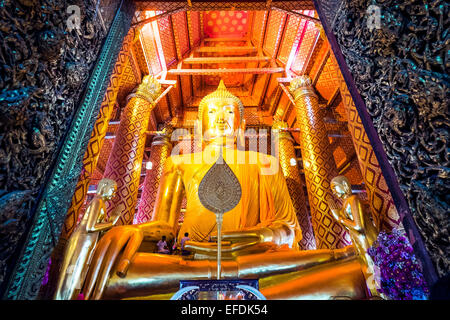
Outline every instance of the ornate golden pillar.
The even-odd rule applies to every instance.
[[[297,216],[302,232],[303,237],[299,244],[300,249],[307,250],[311,250],[316,249],[316,244],[314,236],[314,232],[312,227],[310,215],[307,209],[306,202],[306,198],[304,192],[304,184],[300,175],[297,163],[296,155],[294,147],[294,141],[290,133],[281,129],[288,129],[288,126],[286,122],[275,119],[272,125],[272,130],[278,130],[279,140],[279,159],[281,168],[286,180],[286,182],[293,205],[296,211]]]
[[[311,213],[313,227],[318,249],[327,248],[341,248],[351,243],[350,237],[344,228],[333,218],[327,202],[332,196],[332,192],[330,186],[330,182],[332,178],[338,175],[338,173],[329,143],[328,136],[321,111],[318,102],[318,98],[313,89],[310,78],[306,76],[300,76],[291,81],[289,89],[294,98],[297,115],[297,124],[300,129],[300,144]]]
[[[344,105],[346,109],[348,118],[348,128],[351,134],[354,146],[362,175],[364,181],[368,199],[374,221],[379,230],[385,230],[390,231],[393,227],[397,228],[401,223],[401,219],[398,214],[390,192],[388,188],[377,159],[364,128],[362,122],[346,84],[342,74],[338,72],[340,91]],[[333,62],[337,65],[336,61],[332,55]]]
[[[172,149],[171,136],[173,129],[167,124],[162,131],[155,135],[151,145],[150,158],[151,168],[147,167],[146,169],[146,173],[142,191],[138,206],[138,211],[134,218],[134,224],[144,223],[151,220],[153,215],[153,210],[160,181],[166,159],[169,157]]]
[[[103,177],[115,180],[117,184],[117,193],[115,198],[109,202],[108,211],[108,216],[112,209],[119,206],[122,207],[122,212],[121,217],[117,224],[120,225],[131,224],[134,217],[137,199],[141,169],[142,164],[147,130],[151,112],[155,105],[155,101],[161,92],[161,87],[158,81],[150,75],[144,77],[142,82],[134,93],[130,94],[127,99],[127,104],[122,113],[120,122],[110,156],[106,165]]]

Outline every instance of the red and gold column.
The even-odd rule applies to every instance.
[[[135,92],[128,96],[128,102],[121,115],[121,119],[111,153],[105,168],[103,177],[115,180],[117,184],[117,192],[115,198],[108,203],[108,216],[113,208],[121,207],[121,217],[117,224],[127,225],[133,222],[137,200],[140,176],[145,144],[146,134],[152,109],[154,108],[156,99],[161,94],[161,87],[158,81],[153,77],[148,74],[143,80]]]
[[[336,165],[329,144],[328,136],[322,114],[318,102],[318,98],[313,89],[310,77],[302,76],[294,79],[291,83],[289,89],[294,98],[297,115],[297,124],[300,129],[300,144],[311,212],[312,223],[318,249],[327,248],[341,248],[351,243],[350,237],[346,231],[332,216],[327,202],[332,196],[332,192],[330,186],[330,182],[332,178],[338,175]]]
[[[155,135],[151,145],[150,158],[151,168],[147,167],[141,195],[138,206],[138,211],[134,218],[134,224],[144,223],[151,220],[153,216],[153,210],[155,203],[157,193],[165,162],[170,155],[172,148],[171,140],[172,128],[168,124],[161,132]]]
[[[339,71],[339,79],[340,91],[344,105],[346,109],[348,118],[348,128],[351,134],[354,146],[363,178],[373,219],[380,231],[385,230],[390,231],[393,227],[397,228],[401,223],[401,219],[398,214],[390,192],[388,188],[377,159],[369,140],[350,93],[343,77]],[[332,56],[333,62],[337,64],[333,54]]]
[[[306,202],[306,198],[304,192],[304,184],[298,168],[294,146],[294,141],[290,133],[282,129],[288,129],[288,126],[286,122],[275,119],[272,125],[272,130],[278,131],[279,139],[279,159],[281,168],[286,180],[286,182],[293,205],[296,211],[297,216],[302,232],[303,237],[299,244],[300,249],[305,250],[312,250],[316,249],[316,242],[314,236],[314,232],[312,227],[310,215],[307,209]]]

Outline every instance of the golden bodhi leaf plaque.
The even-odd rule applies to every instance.
[[[199,199],[203,206],[216,214],[218,240],[217,245],[217,279],[220,279],[221,263],[221,229],[223,217],[223,214],[233,209],[240,201],[242,192],[240,183],[235,175],[223,158],[222,153],[222,148],[220,148],[218,159],[205,175],[200,183],[198,193]]]

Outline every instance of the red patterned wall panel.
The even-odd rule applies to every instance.
[[[345,106],[344,105],[342,101],[341,101],[335,109],[334,112],[334,118],[338,120],[343,122],[347,122],[348,121],[348,117]]]
[[[312,79],[315,78],[311,75],[311,71],[319,58],[320,53],[326,41],[319,35],[317,40],[316,45],[315,45],[308,63],[306,66],[305,70],[305,74],[308,74]]]
[[[302,20],[304,21],[304,30],[302,34],[299,32],[299,36],[301,34],[301,38],[298,43],[297,50],[294,61],[291,66],[291,70],[301,74],[306,66],[305,64],[307,63],[319,35],[319,31],[317,27],[311,22]],[[305,11],[304,13],[308,15],[313,15],[312,11]]]
[[[266,20],[268,15],[268,11],[256,11],[253,19],[252,36],[251,38],[255,46],[259,46],[262,43],[263,39],[265,23]]]
[[[342,175],[345,175],[349,180],[352,185],[361,185],[363,182],[361,173],[358,161],[355,159],[357,161],[352,161],[350,167],[346,168]],[[362,195],[367,193],[363,192],[358,195]]]
[[[249,30],[249,15],[247,11],[207,11],[204,16],[204,31],[205,37],[214,38],[221,37],[238,38],[242,38],[246,37]]]
[[[204,17],[206,13],[204,12],[200,12],[199,15],[200,31],[199,29],[200,34],[200,38],[203,39],[205,37],[204,34]]]
[[[201,35],[200,16],[200,12],[198,11],[188,11],[189,25],[189,31],[190,41],[191,47],[195,47],[199,45],[201,40]]]
[[[295,39],[299,40],[298,34],[301,29],[299,29],[301,20],[300,18],[289,14],[286,28],[278,56],[279,60],[285,64],[287,64],[290,55],[293,48],[296,48]]]
[[[112,147],[114,143],[115,138],[111,138],[109,139],[105,139],[99,156],[96,169],[103,174],[104,170],[105,170],[106,164],[111,153]],[[97,184],[95,183],[99,181],[94,181],[94,180],[93,179],[92,184]]]
[[[332,62],[331,56],[329,57],[322,71],[316,84],[316,89],[326,100],[330,100],[336,90],[339,86],[339,76],[340,71],[338,66]]]
[[[268,22],[267,30],[265,36],[264,46],[263,46],[266,51],[267,49],[268,54],[273,57],[276,53],[277,47],[281,39],[283,31],[284,24],[287,16],[287,14],[277,11],[271,11],[269,15]]]
[[[175,47],[175,43],[173,37],[173,32],[169,17],[165,17],[157,20],[162,47],[164,54],[165,62],[167,67],[175,63],[177,59],[177,55]]]
[[[102,179],[103,175],[103,171],[100,171],[97,166],[97,168],[94,171],[91,177],[91,185],[98,185],[98,182]]]
[[[319,50],[313,58],[312,56],[312,66],[308,74],[310,74],[309,75],[311,79],[315,79],[316,76],[318,72],[321,72],[320,68],[323,60],[329,52],[330,48],[328,41],[323,41],[323,42]]]
[[[187,21],[186,12],[179,12],[171,16],[173,24],[175,40],[177,50],[177,54],[179,58],[183,57],[187,54],[190,49],[189,38],[187,26]]]
[[[149,63],[152,74],[155,75],[162,71],[161,62],[159,58],[158,52],[155,40],[154,32],[153,31],[152,24],[148,22],[141,30],[140,39],[144,51],[144,55],[148,65]]]
[[[337,146],[333,151],[333,156],[335,160],[337,166],[338,168],[339,164],[346,160],[346,154],[343,149],[342,146],[337,145]]]
[[[117,102],[120,106],[124,106],[126,103],[126,98],[129,93],[137,86],[138,82],[136,79],[131,63],[128,63],[124,66],[123,75],[121,79],[121,83],[118,94],[117,95]],[[130,61],[130,57],[128,55],[128,61]]]
[[[139,68],[143,74],[148,75],[149,73],[148,67],[144,54],[142,46],[140,41],[137,41],[133,44],[136,60],[139,67]]]

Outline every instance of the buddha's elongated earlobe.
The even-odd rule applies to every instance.
[[[239,127],[237,136],[237,140],[238,146],[241,146],[241,149],[244,150],[245,148],[245,128],[246,126],[245,119],[243,119],[241,120],[241,124]]]

